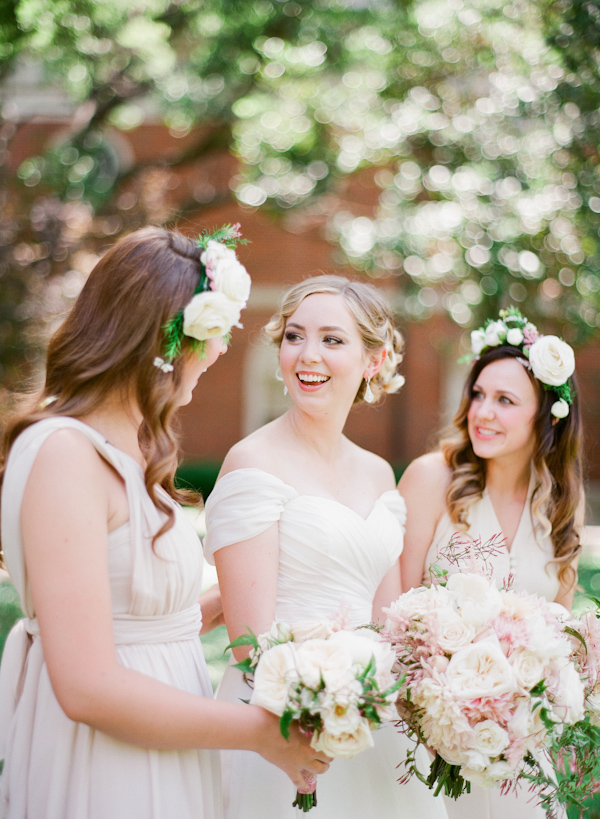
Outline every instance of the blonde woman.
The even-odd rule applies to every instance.
[[[505,543],[490,561],[498,586],[511,578],[513,588],[537,594],[570,608],[573,598],[582,524],[583,502],[581,454],[581,424],[574,374],[574,355],[569,345],[554,336],[540,336],[535,326],[514,309],[502,313],[500,319],[473,333],[472,342],[475,359],[467,377],[452,434],[442,440],[438,450],[414,460],[402,476],[398,488],[408,507],[402,567],[403,589],[430,582],[429,567],[438,560],[438,551],[446,546],[455,531],[485,540],[501,534]],[[545,814],[525,788],[516,795],[500,796],[498,789],[473,788],[471,794],[447,802],[449,816],[455,819],[543,819]],[[451,572],[458,568],[442,559],[440,564]]]
[[[181,819],[221,819],[219,747],[254,750],[281,767],[300,788],[306,783],[300,771],[324,772],[329,764],[295,732],[289,744],[281,739],[277,719],[260,708],[214,701],[198,634],[203,623],[199,604],[203,558],[196,534],[177,503],[190,498],[173,487],[178,450],[172,427],[175,410],[189,402],[199,377],[227,350],[223,338],[238,320],[249,288],[249,276],[233,257],[231,230],[219,230],[220,241],[198,243],[162,228],[146,228],[121,239],[95,266],[74,307],[49,345],[45,387],[29,411],[12,419],[5,434],[2,467],[2,548],[26,616],[8,636],[0,674],[0,755],[5,759],[0,788],[0,815],[6,819],[147,819],[166,816]],[[205,627],[219,614],[219,602],[213,598]],[[220,277],[222,257],[228,261],[227,281]]]
[[[358,447],[344,436],[343,429],[352,406],[397,390],[404,381],[396,372],[402,344],[384,299],[373,286],[333,276],[310,278],[292,288],[284,297],[282,307],[265,329],[278,348],[281,373],[293,405],[285,414],[238,443],[227,455],[217,484],[206,505],[206,555],[216,563],[229,635],[233,639],[250,627],[256,634],[268,630],[275,619],[289,623],[331,617],[344,608],[351,626],[384,620],[382,609],[400,594],[399,555],[402,549],[405,506],[396,491],[392,468],[381,458]],[[391,724],[374,733],[374,746],[350,760],[336,760],[327,775],[319,778],[317,815],[323,819],[363,819],[369,815],[382,819],[445,819],[444,803],[417,781],[401,787],[397,767],[406,757],[406,741]],[[228,753],[225,797],[226,819],[287,819],[300,814],[292,805],[294,794],[289,782],[253,755]],[[228,668],[217,698],[234,702],[251,694],[236,668]]]

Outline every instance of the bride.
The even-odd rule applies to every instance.
[[[397,391],[404,379],[395,372],[401,357],[402,339],[393,326],[389,309],[374,287],[335,276],[319,276],[296,285],[285,296],[281,308],[265,329],[278,346],[283,380],[293,405],[285,414],[241,441],[227,454],[218,482],[206,505],[206,554],[216,563],[229,635],[232,640],[250,628],[257,634],[268,630],[274,620],[291,622],[330,617],[344,607],[351,627],[386,618],[381,610],[401,594],[399,556],[402,550],[405,504],[396,491],[392,468],[381,458],[358,447],[342,434],[352,404],[374,401],[384,393]],[[401,787],[397,782],[409,743],[390,723],[374,733],[375,746],[350,760],[336,760],[318,785],[318,816],[324,819],[377,817],[383,819],[446,817],[445,805],[415,779]],[[226,753],[225,819],[263,819],[266,815],[286,819],[300,814],[292,806],[294,788],[278,771],[264,764],[255,753]],[[226,700],[249,699],[250,692],[237,668],[228,667],[217,697]],[[236,649],[236,660],[243,659],[245,649]]]

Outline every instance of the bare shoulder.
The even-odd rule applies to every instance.
[[[378,492],[382,493],[387,490],[394,489],[395,483],[395,478],[393,470],[391,466],[385,459],[374,453],[352,444],[353,449],[352,458],[355,465],[355,470],[356,474],[368,475],[370,479],[377,488]]]
[[[397,487],[402,495],[425,492],[431,499],[445,498],[451,479],[451,469],[447,464],[441,452],[437,451],[420,456],[410,463],[404,472]]]
[[[105,466],[102,458],[92,443],[83,432],[72,428],[64,428],[52,432],[41,446],[34,464],[34,469],[38,472],[50,476],[59,476],[64,479],[81,477],[88,473],[101,472]]]
[[[256,468],[271,472],[275,469],[273,453],[277,451],[276,442],[277,437],[271,424],[267,424],[249,435],[234,445],[227,454],[220,470],[219,477],[236,470],[246,468]]]

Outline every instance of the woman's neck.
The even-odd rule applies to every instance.
[[[487,489],[500,495],[516,497],[520,497],[527,494],[531,473],[531,459],[507,462],[492,460],[486,462],[485,472]]]
[[[337,459],[343,439],[342,433],[347,417],[347,413],[340,413],[317,416],[308,414],[301,411],[296,407],[292,407],[282,419],[293,437],[306,453],[308,449],[318,458],[324,462],[332,463]]]
[[[100,433],[111,444],[137,460],[142,465],[146,465],[139,444],[139,431],[143,418],[136,403],[124,399],[120,396],[110,396],[96,409],[79,419]]]

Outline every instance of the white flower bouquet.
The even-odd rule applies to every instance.
[[[396,659],[393,649],[372,629],[345,630],[334,620],[300,622],[294,625],[274,623],[269,633],[256,636],[252,632],[233,641],[231,646],[252,645],[250,658],[237,665],[245,674],[253,674],[253,691],[250,701],[279,716],[281,734],[288,739],[291,722],[297,721],[302,730],[312,735],[311,747],[332,757],[352,757],[373,745],[371,731],[385,720],[397,720],[395,701],[399,683],[392,671]],[[293,804],[305,812],[316,806],[316,780],[313,776],[309,781],[310,793],[298,793]]]
[[[581,678],[582,667],[573,660],[582,640],[564,608],[536,596],[506,588],[499,590],[486,575],[473,570],[450,575],[428,588],[416,588],[404,594],[386,610],[388,617],[384,632],[395,649],[403,681],[398,696],[398,710],[409,732],[436,754],[427,778],[416,767],[414,753],[408,755],[406,779],[415,773],[432,788],[454,797],[470,790],[470,783],[490,787],[499,784],[506,792],[523,779],[534,789],[551,816],[558,801],[572,802],[589,793],[574,786],[572,776],[561,790],[553,768],[564,769],[568,754],[581,784],[579,761],[586,752],[582,747],[573,749],[572,737],[585,729],[586,690]],[[593,670],[600,669],[598,658]]]

